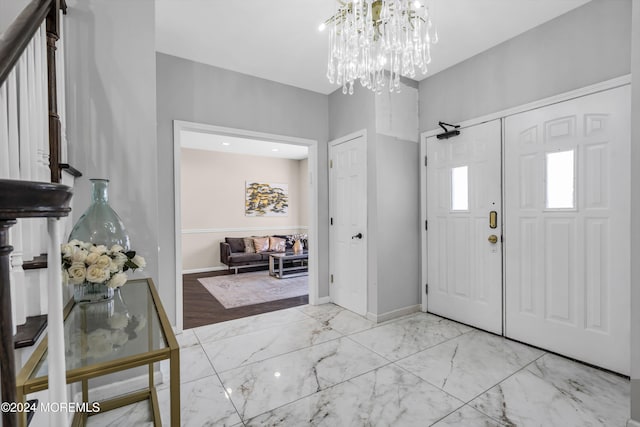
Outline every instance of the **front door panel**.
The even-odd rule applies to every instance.
[[[630,259],[630,242],[629,238],[630,210],[629,200],[630,188],[629,87],[625,86],[508,117],[505,123],[505,145],[506,335],[571,357],[625,374],[629,373]]]
[[[429,312],[468,324],[497,334],[502,334],[502,319],[501,166],[501,128],[500,119],[464,129],[459,136],[444,140],[433,137],[427,139],[427,211],[428,229],[427,233],[428,285],[427,307]]]

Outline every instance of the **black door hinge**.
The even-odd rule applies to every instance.
[[[333,225],[333,219],[331,216],[330,221],[330,225]]]
[[[424,165],[427,166],[427,161],[428,163],[427,157],[428,156],[425,156]]]
[[[428,222],[429,221],[425,220],[425,230],[428,230]]]
[[[428,284],[425,284],[425,294],[428,294]]]

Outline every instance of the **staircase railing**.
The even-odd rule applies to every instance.
[[[60,228],[58,218],[69,215],[70,188],[61,184],[62,142],[63,123],[58,110],[64,110],[64,91],[59,87],[60,73],[56,65],[56,43],[62,35],[61,11],[66,11],[65,0],[32,0],[0,37],[0,360],[1,396],[3,402],[15,402],[16,393],[14,352],[15,312],[20,311],[21,318],[25,316],[24,310],[15,310],[15,294],[22,294],[24,301],[24,281],[23,258],[30,259],[44,252],[48,253],[47,306],[49,342],[49,394],[51,402],[67,402],[62,315],[62,293],[60,259]],[[26,424],[26,413],[2,412],[2,426],[9,427]],[[49,413],[50,426],[67,426],[67,418],[65,413]],[[18,218],[35,218],[48,217],[47,224],[40,220]]]

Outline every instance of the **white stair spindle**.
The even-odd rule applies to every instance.
[[[49,401],[58,403],[67,402],[66,371],[64,343],[62,281],[59,220],[55,218],[48,218],[47,221],[49,238],[48,243],[48,288],[49,292],[48,301],[48,371]],[[68,427],[67,413],[63,411],[55,412],[51,411],[49,415],[49,426],[54,427]]]

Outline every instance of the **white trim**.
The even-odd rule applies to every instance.
[[[317,178],[318,164],[318,140],[265,133],[178,120],[173,120],[174,140],[174,192],[175,196],[174,205],[175,218],[174,227],[175,240],[176,286],[176,330],[180,332],[183,328],[182,246],[181,241],[183,232],[181,224],[181,184],[180,180],[181,168],[181,151],[180,134],[183,130],[224,135],[239,136],[245,138],[289,144],[308,146],[309,199],[309,223],[307,227],[309,238],[309,304],[318,305],[319,282],[318,275],[318,263],[319,253],[318,239],[319,235],[318,228],[318,182]],[[285,226],[278,229],[287,229]]]
[[[365,189],[364,194],[364,206],[366,211],[365,220],[365,244],[365,254],[364,258],[365,262],[365,280],[366,284],[365,289],[365,315],[368,315],[368,301],[369,289],[368,264],[369,242],[368,238],[371,234],[369,227],[368,214],[368,191],[369,187],[368,178],[368,172],[369,168],[368,161],[368,149],[367,130],[363,129],[333,140],[328,143],[328,157],[329,197],[329,218],[333,217],[332,196],[332,171],[331,173],[332,149],[337,145],[362,137],[365,149],[364,166]],[[336,253],[332,250],[333,234],[333,227],[329,226],[329,254]],[[329,274],[332,275],[332,257],[330,254],[329,259]],[[329,296],[333,302],[331,292],[333,288],[330,283],[329,290]]]
[[[308,230],[309,226],[299,226],[296,225],[292,226],[285,226],[279,227],[275,226],[263,227],[240,227],[218,228],[190,229],[181,229],[182,234],[210,234],[214,233],[237,232],[244,232],[267,231],[290,230]]]
[[[175,298],[175,329],[180,333],[183,329],[183,306],[182,253],[182,240],[181,233],[178,231],[182,229],[181,212],[181,151],[180,134],[183,126],[178,122],[174,120],[173,125],[174,157],[174,225],[175,238],[174,240],[175,250],[175,285],[176,289]]]
[[[427,283],[427,249],[427,231],[425,226],[427,219],[427,200],[426,193],[427,171],[427,167],[424,160],[427,154],[427,148],[426,137],[421,137],[419,149],[420,151],[419,160],[420,180],[419,184],[420,192],[420,203],[421,221],[420,225],[421,233],[421,247],[420,258],[421,262],[420,279],[421,311],[427,312],[427,302],[428,296],[425,291],[425,286]]]
[[[208,272],[219,271],[228,270],[227,266],[221,265],[223,266],[216,266],[200,268],[182,270],[182,275],[186,274],[203,273]]]
[[[470,119],[459,123],[461,129],[466,128],[498,119],[503,119],[510,116],[589,95],[627,85],[631,83],[631,74],[626,75],[553,96],[479,117]],[[426,167],[421,162],[420,173],[421,230],[422,266],[421,272],[422,286],[427,283],[428,269],[426,256],[427,246],[427,232],[424,228],[424,224],[427,219],[426,208]],[[441,132],[441,128],[421,132],[420,145],[420,161],[424,163],[424,156],[426,156],[426,142],[427,138],[435,136]],[[422,307],[422,311],[427,311],[427,298],[423,287],[420,292],[422,296],[421,303]],[[506,232],[503,227],[503,234]]]
[[[626,427],[640,427],[640,422],[636,421],[632,419],[628,419],[627,424],[626,422]]]
[[[367,312],[366,318],[377,323],[385,322],[390,320],[421,311],[421,304],[417,304],[394,310],[381,314],[377,315],[373,313]]]
[[[567,92],[556,95],[511,108],[461,122],[459,130],[486,122],[504,118],[517,114],[578,98],[604,91],[627,85],[631,83],[631,75],[630,74],[612,79]],[[443,131],[439,128],[421,132],[422,139],[436,135]]]
[[[332,302],[330,296],[327,296],[323,297],[319,297],[316,305],[327,304]]]

